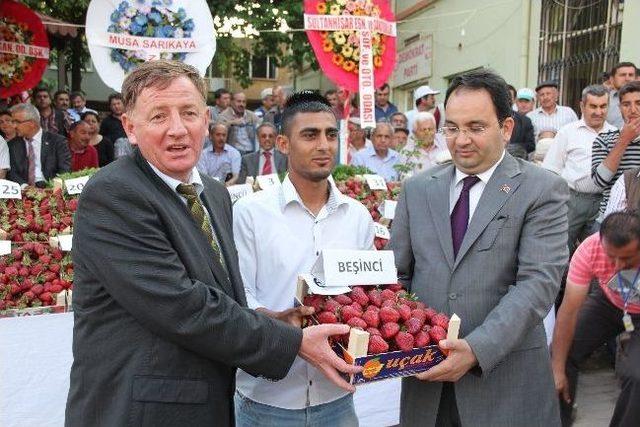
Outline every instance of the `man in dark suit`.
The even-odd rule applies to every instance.
[[[7,179],[22,184],[44,186],[44,181],[54,178],[57,174],[71,171],[71,155],[65,138],[57,134],[41,130],[39,113],[35,106],[28,104],[18,104],[9,109],[16,126],[17,136],[8,142],[10,158],[10,170],[7,175]]]
[[[160,60],[143,63],[126,78],[123,84],[124,111],[123,124],[131,143],[136,146],[133,154],[117,160],[94,175],[82,192],[76,216],[74,235],[74,355],[66,413],[66,426],[232,426],[236,366],[254,375],[276,380],[285,377],[297,354],[319,367],[327,377],[343,388],[354,391],[337,373],[359,371],[338,358],[328,345],[327,336],[346,333],[350,328],[345,325],[320,325],[302,330],[247,308],[238,265],[237,253],[232,235],[231,202],[225,187],[195,169],[207,130],[206,85],[194,67],[182,63]],[[297,319],[313,310],[303,306],[278,315],[281,320]]]
[[[242,184],[246,182],[247,175],[254,178],[259,175],[266,175],[274,173],[284,173],[287,169],[287,157],[283,154],[274,148],[277,134],[275,126],[270,123],[266,122],[257,127],[257,135],[260,148],[257,152],[248,154],[242,157],[241,163],[241,167],[237,183]]]
[[[514,126],[512,134],[507,147],[507,151],[513,156],[517,158],[521,158],[527,161],[529,153],[535,152],[535,139],[532,122],[528,117],[517,112],[513,112],[512,117],[514,121]]]

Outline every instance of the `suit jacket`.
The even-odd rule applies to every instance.
[[[241,167],[238,178],[237,183],[242,184],[246,182],[247,175],[255,178],[256,176],[260,175],[259,164],[261,152],[257,151],[243,156],[241,160]],[[272,150],[274,154],[273,158],[276,170],[274,173],[279,173],[286,172],[287,168],[287,157],[276,149]]]
[[[522,158],[526,160],[528,153],[535,151],[535,137],[532,123],[530,118],[517,112],[513,112],[513,117],[515,124],[513,132],[507,148],[510,154],[516,157]]]
[[[390,245],[394,252],[400,281],[430,305],[448,314],[456,313],[462,320],[461,337],[467,340],[480,364],[455,383],[455,394],[462,425],[485,426],[555,426],[560,424],[558,407],[543,324],[543,320],[554,302],[568,257],[567,240],[567,213],[568,187],[562,179],[543,169],[506,154],[485,187],[457,255],[454,260],[449,210],[450,187],[455,175],[454,165],[437,166],[406,181],[398,203],[392,228]],[[431,426],[435,424],[442,387],[440,382],[422,382],[412,377],[402,380],[401,426]]]
[[[41,158],[41,167],[45,180],[53,179],[57,174],[71,172],[71,154],[65,138],[57,134],[43,131],[42,136],[42,142],[40,154]],[[8,142],[10,157],[10,170],[7,175],[7,179],[18,183],[23,184],[28,182],[28,164],[27,151],[24,139],[21,137],[16,137]]]
[[[284,378],[300,347],[301,330],[247,309],[232,232],[231,203],[228,193],[222,185],[203,175],[204,190],[201,198],[210,215],[228,270],[228,275],[186,205],[154,172],[136,148],[132,155],[124,157],[103,168],[91,178],[80,197],[74,228],[74,317],[73,362],[66,414],[66,426],[225,426],[233,424],[233,400],[236,367],[272,379]]]

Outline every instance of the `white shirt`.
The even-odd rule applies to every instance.
[[[45,179],[42,171],[41,152],[42,139],[43,133],[42,129],[39,129],[37,133],[32,138],[33,142],[32,143],[34,151],[35,157],[35,182],[45,181]],[[25,147],[27,154],[27,163],[28,161],[29,143],[27,138],[22,137],[25,143]]]
[[[0,135],[0,170],[9,170],[10,168],[10,162],[9,151],[7,143],[4,138]]]
[[[627,202],[625,182],[625,178],[623,173],[616,181],[614,185],[611,190],[610,194],[605,211],[601,218],[599,220],[600,222],[610,214],[616,212],[625,210],[627,206]],[[637,176],[640,177],[640,171]]]
[[[582,193],[600,194],[603,189],[594,184],[591,178],[592,158],[592,143],[600,132],[607,132],[615,130],[614,126],[605,121],[601,130],[597,131],[586,124],[582,118],[564,126],[559,130],[544,159],[542,167],[559,175],[567,181],[568,185],[572,190]]]
[[[489,169],[481,173],[476,175],[480,179],[469,191],[469,218],[468,223],[470,223],[479,201],[488,182],[498,166],[503,161],[505,154],[504,150],[499,160]],[[452,183],[450,190],[450,206],[449,213],[451,214],[462,191],[463,185],[463,179],[470,175],[460,171],[456,166],[455,175],[455,179]]]
[[[243,280],[248,306],[253,309],[261,307],[276,311],[281,311],[294,307],[298,273],[309,273],[321,251],[326,248],[373,250],[374,231],[372,218],[366,208],[359,202],[341,194],[331,181],[330,194],[326,204],[315,217],[303,204],[295,188],[287,176],[281,186],[252,194],[241,199],[234,205],[233,225],[241,275]],[[286,377],[277,382],[254,377],[240,370],[237,375],[237,390],[253,401],[285,409],[299,409],[331,402],[344,396],[345,392],[334,385],[322,374],[298,356]]]
[[[550,114],[547,113],[540,107],[526,114],[531,119],[534,129],[534,135],[537,142],[537,140],[540,132],[545,131],[551,131],[556,132],[565,125],[578,120],[576,113],[569,107],[556,105],[556,109]]]
[[[264,156],[265,151],[271,153],[270,159],[271,167],[271,173],[277,173],[277,172],[274,159],[275,153],[275,149],[272,148],[271,150],[267,150],[259,149],[259,160],[258,175],[262,175],[262,172],[266,161],[265,154]]]
[[[447,147],[446,141],[442,135],[436,132],[434,140],[434,144],[426,150],[422,148],[416,148],[416,142],[413,136],[410,137],[407,143],[401,152],[405,159],[405,164],[414,163],[411,171],[406,175],[409,176],[419,173],[437,165],[444,158],[450,158],[449,151]],[[411,152],[418,151],[415,155]]]

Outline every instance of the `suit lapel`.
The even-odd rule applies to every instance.
[[[426,198],[427,204],[435,223],[442,225],[435,228],[442,248],[450,268],[454,267],[454,257],[449,212],[451,182],[453,178],[455,170],[453,166],[449,166],[435,172],[425,186]]]
[[[260,151],[259,151],[254,154],[256,155],[249,155],[248,161],[250,164],[249,163],[250,168],[253,172],[253,177],[260,175],[259,164],[260,158],[259,160],[260,155]]]
[[[479,237],[497,213],[516,190],[520,184],[520,168],[516,160],[506,152],[505,157],[491,177],[484,190],[472,217],[455,261],[454,268],[457,267],[467,252],[473,244]]]

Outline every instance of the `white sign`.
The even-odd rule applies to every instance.
[[[337,295],[350,292],[352,290],[348,286],[340,287],[327,287],[326,284],[316,277],[311,274],[300,274],[298,278],[298,290],[297,295],[301,303],[306,294],[331,295]]]
[[[365,174],[364,177],[370,190],[387,190],[387,187],[385,179],[382,176],[373,174]]]
[[[18,55],[37,58],[42,59],[49,59],[49,49],[45,47],[24,44],[6,41],[0,41],[0,53]]]
[[[11,253],[11,241],[9,240],[0,240],[0,255],[6,255]]]
[[[397,201],[389,200],[385,200],[382,205],[378,209],[383,218],[390,219],[388,220],[393,220],[395,216],[395,212],[397,204]]]
[[[253,193],[252,185],[248,184],[240,184],[238,185],[234,185],[227,187],[228,192],[229,192],[232,204],[241,198]]]
[[[71,251],[72,247],[72,241],[73,235],[71,234],[67,234],[65,235],[60,235],[58,236],[58,240],[59,246],[62,251]]]
[[[385,226],[376,222],[374,222],[374,227],[375,237],[377,237],[388,240],[391,238],[389,229]]]
[[[8,180],[0,179],[0,199],[22,199],[21,191],[21,187],[18,183]]]
[[[433,40],[431,34],[425,38],[420,39],[410,44],[405,48],[397,53],[397,57],[396,66],[394,71],[392,80],[395,86],[400,86],[422,79],[431,77],[432,73],[432,55],[433,57],[432,46]]]
[[[345,250],[329,249],[323,251],[310,272],[328,287],[363,285],[372,285],[392,283],[397,283],[397,273],[393,251],[384,250],[380,251]]]
[[[260,175],[256,177],[259,187],[263,190],[275,186],[280,186],[281,184],[278,174],[270,174],[268,175]]]
[[[80,194],[87,182],[90,178],[90,176],[84,176],[78,178],[68,179],[64,181],[67,192],[70,195]]]

